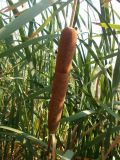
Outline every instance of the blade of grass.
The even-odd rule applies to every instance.
[[[44,10],[57,1],[58,0],[51,1],[53,0],[49,1],[51,0],[41,0],[40,2],[36,4],[32,7],[27,10],[23,13],[10,23],[1,29],[0,30],[0,40],[7,38],[8,36],[18,29],[23,25],[30,21]]]

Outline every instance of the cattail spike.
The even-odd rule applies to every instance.
[[[52,94],[49,106],[48,120],[48,124],[49,132],[54,134],[58,126],[59,122],[61,118],[62,111],[65,98],[68,84],[70,69],[71,71],[72,60],[75,51],[77,38],[77,32],[74,28],[68,27],[67,27],[62,31],[60,41],[58,48],[57,60],[56,62],[55,75],[52,88]]]

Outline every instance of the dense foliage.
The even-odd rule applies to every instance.
[[[18,160],[22,159],[29,160],[45,159],[48,137],[47,118],[48,120],[48,108],[51,90],[51,86],[54,75],[55,63],[56,57],[55,53],[59,40],[59,36],[63,28],[69,24],[71,9],[73,4],[72,0],[65,1],[59,0],[52,4],[47,0],[42,0],[40,3],[35,0],[20,0],[16,4],[11,0],[6,0],[7,7],[1,10],[0,21],[0,107],[0,160]],[[119,88],[120,76],[120,58],[119,37],[120,25],[116,25],[120,22],[120,17],[113,5],[112,1],[98,0],[98,6],[95,6],[93,0],[78,0],[77,9],[75,14],[74,25],[78,31],[78,38],[77,47],[73,62],[73,67],[70,76],[70,80],[61,121],[56,134],[58,160],[62,155],[62,159],[68,158],[69,159],[80,159],[84,158],[100,160],[111,159],[115,158],[117,160],[120,158],[120,145],[120,115],[120,92]],[[114,3],[116,3],[120,6],[119,0]],[[26,8],[23,7],[25,2]]]

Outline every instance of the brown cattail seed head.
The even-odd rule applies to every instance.
[[[50,133],[55,133],[56,130],[58,126],[59,122],[61,118],[62,111],[65,98],[68,84],[69,76],[70,68],[71,70],[72,58],[73,58],[76,46],[77,36],[77,31],[73,28],[67,27],[62,31],[60,41],[58,48],[57,60],[56,62],[55,75],[52,88],[52,94],[49,106],[48,121],[48,126]]]

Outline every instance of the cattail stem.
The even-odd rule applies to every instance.
[[[77,6],[77,4],[78,0],[74,0],[74,4],[73,5],[71,18],[70,23],[70,27],[73,27],[74,17],[75,19],[75,14]]]
[[[56,141],[55,134],[51,134],[49,135],[48,146],[48,151],[47,160],[52,160],[50,159],[55,160],[56,158]]]

